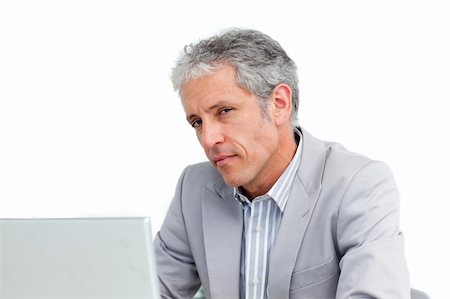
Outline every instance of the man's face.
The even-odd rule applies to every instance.
[[[267,115],[263,115],[258,103],[257,97],[253,94],[240,87],[236,81],[236,73],[234,67],[226,64],[212,74],[191,80],[184,84],[181,90],[181,97],[188,121],[196,131],[197,137],[212,165],[217,168],[227,184],[232,187],[242,186],[248,190],[254,190],[264,185],[272,180],[272,169],[277,162],[277,151],[279,151],[279,134],[278,129],[271,117],[270,102],[268,107]]]

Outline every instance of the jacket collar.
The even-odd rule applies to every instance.
[[[302,155],[296,178],[294,181],[284,215],[278,232],[276,241],[270,259],[270,268],[268,283],[268,298],[289,298],[289,293],[291,276],[298,256],[303,238],[322,187],[322,177],[327,154],[325,143],[313,137],[302,129],[302,135],[304,139]]]

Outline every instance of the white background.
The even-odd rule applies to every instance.
[[[159,228],[172,196],[178,176],[186,165],[205,159],[192,130],[187,123],[179,100],[170,83],[170,70],[184,45],[231,26],[258,29],[278,40],[298,65],[301,91],[300,121],[303,127],[319,138],[340,142],[350,149],[387,163],[395,174],[401,195],[401,226],[406,238],[406,253],[410,270],[412,286],[426,291],[434,298],[449,298],[449,198],[449,7],[447,2],[329,2],[230,2],[226,3],[118,1],[2,1],[0,7],[1,95],[0,118],[0,217],[62,217],[151,215],[155,232]]]

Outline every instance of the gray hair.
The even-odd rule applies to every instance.
[[[297,121],[298,105],[298,86],[297,69],[294,61],[290,59],[279,43],[267,35],[255,30],[231,29],[210,38],[202,40],[197,43],[185,46],[184,51],[177,61],[176,65],[172,70],[172,82],[175,90],[180,92],[183,84],[192,79],[212,73],[225,63],[229,63],[236,68],[237,82],[241,87],[256,95],[259,101],[259,105],[265,114],[267,107],[267,101],[271,94],[274,87],[281,83],[287,84],[292,89],[292,102],[291,123],[294,127]]]

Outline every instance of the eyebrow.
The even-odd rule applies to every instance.
[[[231,104],[230,102],[225,100],[221,100],[208,108],[207,109],[208,112],[212,110],[217,109],[219,107],[226,106],[230,106]],[[193,114],[191,114],[186,117],[186,120],[189,122],[193,119],[199,115]]]

